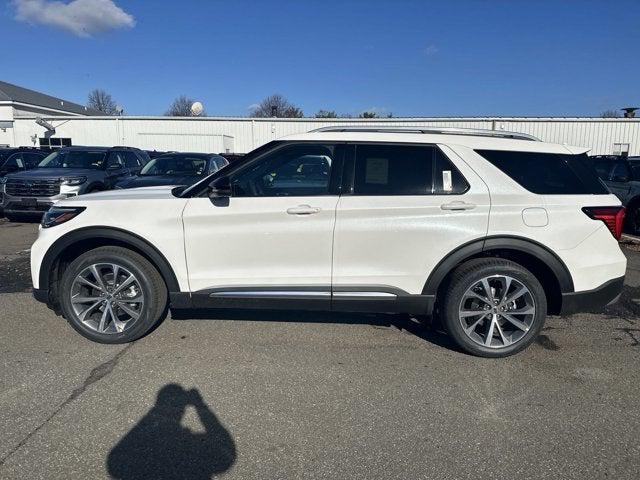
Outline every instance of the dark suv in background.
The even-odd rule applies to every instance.
[[[591,156],[590,159],[599,176],[613,193],[619,198],[627,210],[625,220],[625,227],[628,232],[636,235],[640,235],[640,157],[629,157],[610,155]]]
[[[55,151],[42,160],[36,168],[23,172],[10,174],[0,180],[2,184],[2,208],[6,217],[11,221],[23,216],[40,216],[56,201],[69,197],[113,188],[116,183],[139,173],[148,160],[148,154],[138,149],[129,147],[67,147]]]
[[[8,174],[31,169],[36,167],[45,157],[51,153],[51,150],[45,150],[32,147],[17,147],[13,148],[0,148],[0,178]]]
[[[151,186],[174,185],[192,185],[207,175],[213,174],[230,163],[223,157],[216,154],[194,153],[170,153],[154,158],[144,166],[138,175],[118,182],[115,188],[133,188]]]

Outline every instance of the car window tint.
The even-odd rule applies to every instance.
[[[604,160],[596,159],[593,163],[595,169],[599,177],[604,180],[609,180],[612,166],[613,162],[609,160]]]
[[[141,175],[201,175],[205,173],[206,163],[206,159],[202,157],[196,157],[185,154],[178,155],[166,155],[155,158],[145,165],[141,171]]]
[[[125,165],[128,168],[138,168],[140,165],[138,158],[134,152],[132,151],[125,151],[127,152],[123,152]]]
[[[23,153],[16,153],[7,158],[7,159],[3,166],[3,167],[7,168],[16,169],[23,169],[24,167]]]
[[[111,152],[107,163],[107,168],[114,168],[114,166],[119,166],[117,167],[123,168],[125,164],[125,162],[123,152]]]
[[[356,149],[354,188],[354,195],[423,195],[432,193],[433,163],[435,147],[427,146],[387,145],[375,144],[357,144]]]
[[[34,168],[41,162],[44,157],[42,154],[26,152],[27,153],[23,153],[23,158],[25,162],[26,167],[29,168]]]
[[[628,181],[630,176],[630,172],[628,167],[626,163],[622,162],[615,162],[615,163],[611,172],[611,180],[619,182],[622,181]]]
[[[315,196],[328,194],[332,167],[335,156],[335,146],[312,144],[300,144],[287,146],[268,154],[247,169],[240,172],[231,179],[234,196]]]
[[[498,151],[492,150],[476,150],[476,152],[505,173],[528,191],[538,194],[605,194],[609,192],[598,176],[585,154],[577,155],[533,152]]]

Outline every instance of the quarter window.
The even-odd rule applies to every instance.
[[[250,166],[231,179],[234,196],[243,197],[302,196],[316,196],[328,194],[332,168],[335,156],[336,146],[312,144],[299,144],[284,147],[268,154],[255,164]]]
[[[533,193],[540,194],[605,194],[609,191],[598,177],[597,173],[586,154],[575,155],[533,152],[496,151],[494,150],[477,150],[476,152],[505,173],[524,188]]]

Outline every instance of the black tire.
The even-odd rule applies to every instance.
[[[5,214],[5,218],[10,222],[20,222],[24,219],[21,216],[13,214]]]
[[[29,214],[30,215],[16,214],[5,214],[5,218],[10,222],[19,223],[40,223],[42,216],[38,217],[37,215]]]
[[[85,252],[70,263],[63,273],[58,292],[58,296],[63,315],[74,329],[87,338],[98,343],[115,344],[132,342],[142,337],[154,328],[161,320],[166,311],[168,295],[166,286],[161,276],[157,270],[147,259],[135,252],[125,248],[112,246],[98,248]],[[77,276],[90,265],[97,264],[114,264],[125,268],[135,276],[144,295],[145,301],[141,308],[138,319],[128,328],[121,332],[115,333],[101,333],[91,328],[81,321],[73,308],[71,301],[72,285]]]
[[[496,258],[482,258],[469,261],[455,269],[444,289],[445,293],[443,299],[441,320],[448,333],[460,348],[473,355],[484,357],[505,357],[520,352],[531,344],[538,336],[544,325],[547,309],[547,302],[544,290],[537,278],[529,271],[519,264],[512,261]],[[490,343],[498,345],[493,347],[481,345],[472,339],[465,331],[462,325],[461,314],[462,304],[466,292],[484,278],[505,275],[514,279],[528,289],[536,311],[527,320],[530,324],[524,335],[515,329],[517,334],[523,336],[513,343],[506,346],[500,346],[498,342],[507,343],[502,340],[502,330],[489,330],[490,324],[480,323],[477,328],[481,333],[486,325],[485,338],[489,336],[488,331],[494,332]],[[504,326],[512,327],[511,323],[501,320]],[[480,322],[489,321],[492,312],[488,312],[488,317]],[[470,318],[470,324],[482,316]],[[498,310],[498,318],[502,318]]]

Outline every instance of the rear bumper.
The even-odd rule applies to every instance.
[[[624,276],[611,280],[592,290],[562,294],[562,306],[560,314],[565,315],[581,312],[588,312],[600,310],[606,306],[615,303],[619,298],[622,292],[624,283]]]

